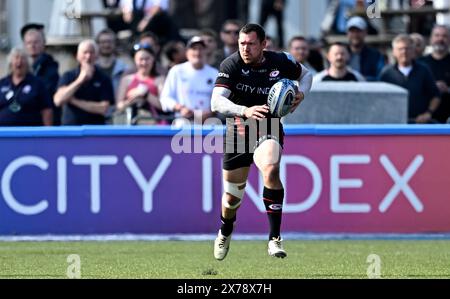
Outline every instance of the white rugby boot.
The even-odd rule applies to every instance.
[[[215,239],[214,246],[214,257],[218,260],[222,260],[226,257],[229,250],[229,248],[231,240],[231,234],[227,237],[221,234],[221,230],[219,230],[217,238]]]
[[[282,245],[282,241],[281,237],[277,237],[279,238],[274,238],[268,242],[268,254],[271,256],[280,258],[284,258],[288,255],[287,254]]]

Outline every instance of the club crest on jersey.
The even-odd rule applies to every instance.
[[[250,72],[250,70],[246,70],[242,69],[242,74],[245,76],[249,76]]]
[[[274,72],[273,70],[270,74],[270,77],[273,78],[275,78],[279,76],[280,72],[281,71],[276,70]]]

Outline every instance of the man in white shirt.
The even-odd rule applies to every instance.
[[[188,42],[186,52],[187,62],[172,67],[167,76],[160,99],[164,112],[175,112],[176,119],[173,124],[177,127],[192,123],[202,123],[208,118],[212,116],[210,101],[216,78],[218,74],[218,70],[206,64],[206,45],[200,36],[195,36]]]

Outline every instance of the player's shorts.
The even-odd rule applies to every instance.
[[[223,169],[229,171],[245,167],[250,167],[253,163],[253,158],[254,152],[258,146],[268,139],[276,140],[283,148],[284,142],[284,134],[283,127],[279,119],[274,119],[277,123],[270,121],[274,124],[272,125],[261,124],[261,122],[253,121],[249,124],[248,122],[244,127],[242,119],[238,118],[234,123],[227,122],[227,126],[226,135],[224,139]]]

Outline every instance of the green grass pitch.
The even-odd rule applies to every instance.
[[[186,241],[104,242],[0,242],[0,279],[11,278],[66,278],[67,269],[70,265],[67,261],[68,255],[77,254],[81,259],[81,278],[139,278],[162,279],[262,279],[303,278],[319,279],[340,278],[367,278],[367,257],[371,254],[377,254],[381,260],[381,278],[450,278],[450,240],[431,241],[427,240],[419,241],[406,240],[398,241],[366,240],[362,241],[354,240],[318,241],[286,240],[284,245],[289,257],[283,259],[278,259],[267,256],[267,243],[263,241],[232,241],[230,251],[226,259],[220,262],[215,260],[212,255],[212,241],[190,242]]]

